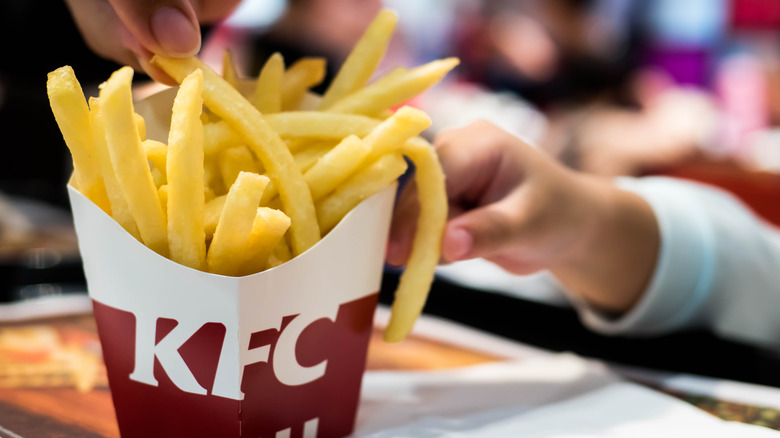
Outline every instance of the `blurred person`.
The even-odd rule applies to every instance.
[[[720,116],[712,94],[706,90],[676,83],[675,78],[661,69],[647,64],[646,56],[651,37],[646,17],[658,3],[627,0],[553,0],[520,2],[512,1],[484,2],[481,15],[465,18],[455,51],[464,61],[460,72],[465,80],[481,84],[497,93],[512,92],[538,108],[547,118],[546,134],[537,144],[571,167],[602,175],[639,175],[649,170],[684,164],[700,158],[711,143]]]
[[[565,146],[558,145],[559,150],[568,148],[568,164],[583,171],[606,176],[641,175],[657,172],[706,159],[715,147],[723,118],[718,103],[713,95],[697,88],[676,85],[665,73],[647,70],[637,73],[634,83],[637,107],[626,108],[617,105],[599,104],[588,107],[577,114],[576,122],[567,127],[571,143]]]
[[[780,286],[776,273],[780,265],[780,231],[759,219],[743,204],[724,191],[705,185],[664,177],[608,178],[570,169],[550,156],[487,122],[477,122],[466,127],[444,132],[434,142],[447,179],[450,214],[442,245],[443,263],[479,258],[486,259],[513,273],[523,275],[546,270],[554,276],[555,285],[568,295],[586,327],[603,334],[647,337],[696,328],[708,329],[723,338],[774,351],[780,346],[780,321],[774,316],[780,305]],[[416,205],[414,190],[405,190],[395,210],[387,259],[392,265],[403,265],[408,255]]]
[[[639,43],[640,34],[634,25],[641,8],[639,3],[621,0],[582,0],[518,1],[505,0],[483,2],[479,15],[466,17],[456,37],[454,52],[464,60],[461,73],[469,80],[481,83],[492,89],[513,91],[544,110],[563,104],[588,102],[606,96],[617,100],[631,73],[638,64],[636,47]]]

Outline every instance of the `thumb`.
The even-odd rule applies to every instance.
[[[442,250],[443,258],[449,262],[479,257],[488,257],[510,246],[522,230],[522,220],[516,204],[508,199],[503,200],[469,211],[451,220],[447,225],[444,236]]]
[[[201,43],[200,29],[197,16],[190,2],[186,0],[109,0],[117,15],[140,45],[145,49],[153,53],[171,57],[183,57],[195,55],[200,49]]]

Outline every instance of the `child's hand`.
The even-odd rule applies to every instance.
[[[199,51],[201,43],[200,24],[224,18],[239,4],[240,0],[199,0],[67,0],[68,6],[79,29],[88,46],[98,55],[117,62],[122,65],[129,65],[138,70],[143,70],[159,81],[171,84],[172,80],[163,72],[151,66],[148,61],[154,53],[172,57],[181,57],[193,55]]]
[[[562,259],[576,247],[593,226],[594,218],[592,206],[579,194],[580,188],[571,172],[546,154],[527,145],[517,138],[489,123],[480,121],[463,128],[444,132],[434,141],[447,181],[447,190],[450,203],[450,219],[445,232],[442,251],[445,261],[450,262],[478,257],[486,258],[515,273],[528,273],[551,266]],[[392,264],[403,264],[408,254],[410,231],[414,224],[414,215],[408,210],[416,205],[414,189],[404,192],[397,207],[387,259]]]
[[[574,292],[611,311],[626,310],[640,295],[654,267],[658,243],[658,231],[651,208],[639,196],[619,190],[607,181],[566,168],[550,156],[487,122],[476,122],[464,128],[444,132],[434,141],[447,181],[447,190],[450,203],[450,218],[445,231],[442,250],[444,261],[449,262],[479,257],[487,259],[514,273],[524,274],[548,268]],[[391,265],[403,265],[408,255],[415,216],[414,189],[407,189],[398,201],[386,258]]]

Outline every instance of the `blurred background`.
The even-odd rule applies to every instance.
[[[428,135],[478,119],[488,119],[576,169],[608,176],[666,175],[714,184],[734,193],[769,222],[780,222],[780,0],[245,0],[228,20],[204,28],[203,60],[219,67],[224,50],[230,49],[243,76],[255,76],[268,55],[280,51],[288,64],[303,56],[324,56],[330,63],[326,84],[381,6],[395,9],[400,17],[396,36],[378,73],[398,65],[410,67],[444,56],[459,56],[462,64],[443,82],[410,104],[426,110],[434,121]],[[27,316],[14,305],[37,297],[83,296],[83,281],[71,229],[65,187],[71,171],[70,157],[49,108],[45,88],[47,72],[71,64],[88,95],[119,66],[94,56],[85,46],[62,1],[3,0],[0,26],[4,47],[0,65],[0,141],[4,154],[0,162],[0,254],[3,264],[0,319]],[[698,333],[638,342],[604,338],[585,332],[564,300],[537,278],[514,278],[478,262],[452,269],[444,266],[426,311],[536,345],[632,362],[780,385],[778,377],[761,353]],[[751,366],[727,364],[721,359],[728,351],[751,359]],[[393,291],[392,271],[384,286]],[[138,73],[136,83],[150,80]],[[67,308],[56,304],[52,313]]]

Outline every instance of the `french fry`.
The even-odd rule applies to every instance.
[[[91,97],[89,101],[89,109],[90,127],[96,154],[100,166],[100,170],[106,189],[107,195],[111,209],[111,216],[130,234],[139,241],[141,240],[137,225],[131,213],[111,162],[105,136],[105,128],[102,114],[99,107],[101,101],[96,97]]]
[[[207,253],[207,264],[209,272],[222,275],[236,275],[245,260],[247,241],[251,233],[262,193],[269,181],[268,177],[243,171],[238,177],[228,193],[215,231]]]
[[[168,145],[159,141],[148,139],[141,142],[147,159],[156,169],[160,171],[164,177],[167,173],[167,165]]]
[[[292,253],[285,239],[281,239],[270,255],[269,255],[267,263],[265,268],[268,269],[278,266],[288,261],[292,258]]]
[[[227,193],[228,189],[224,186],[218,160],[212,158],[204,160],[204,176],[205,190],[210,191],[217,196],[223,195]]]
[[[400,149],[407,140],[417,135],[429,126],[431,122],[429,117],[421,111],[410,107],[403,107],[389,118],[375,127],[359,145],[349,144],[341,146],[350,150],[346,153],[341,151],[335,152],[328,160],[324,161],[321,168],[316,170],[311,176],[303,175],[312,193],[312,198],[315,202],[334,189],[337,185],[345,180],[360,167],[374,162],[384,155],[388,154]],[[332,149],[332,148],[306,149],[295,155],[295,160],[301,170],[306,173]],[[276,189],[272,184],[263,197],[263,205],[276,206],[272,201],[276,194]],[[326,173],[335,180],[328,181],[321,173]],[[338,172],[344,172],[337,177]]]
[[[329,112],[375,115],[406,102],[440,81],[450,71],[459,64],[459,60],[455,58],[447,58],[440,60],[436,60],[410,70],[400,75],[392,75],[386,78],[380,78],[375,82],[343,98],[328,108]]]
[[[213,122],[208,122],[203,124],[204,132],[204,152],[208,155],[213,155],[230,148],[242,145],[244,141],[224,120]]]
[[[223,195],[217,196],[205,204],[204,219],[204,228],[206,241],[211,240],[215,231],[227,197],[227,195]]]
[[[319,142],[294,154],[294,157],[296,164],[302,172],[305,172],[329,151],[333,148],[332,144],[325,142]]]
[[[158,189],[158,198],[160,202],[161,208],[164,214],[164,215],[167,222],[167,214],[168,204],[169,192],[168,185],[161,185]]]
[[[144,119],[140,114],[136,113],[134,114],[135,118],[136,124],[137,125],[139,138],[143,141],[147,140],[146,133],[146,123]]]
[[[204,270],[206,266],[206,252],[204,222],[205,199],[204,194],[204,169],[203,134],[201,121],[203,77],[202,71],[196,70],[183,80],[173,104],[170,130],[168,140],[167,179],[168,183],[167,216],[169,251],[171,260],[197,270]]]
[[[110,206],[94,145],[89,123],[89,110],[86,98],[71,66],[63,66],[49,73],[47,80],[47,91],[50,105],[59,128],[73,159],[73,165],[76,175],[76,188],[94,203],[109,214],[111,213]]]
[[[274,53],[264,64],[255,83],[255,88],[252,102],[259,111],[264,114],[275,113],[280,112],[282,108],[282,83],[285,69],[284,60],[280,53]]]
[[[186,75],[199,68],[204,71],[204,103],[217,115],[223,119],[241,136],[260,159],[270,178],[275,182],[286,213],[291,219],[290,235],[292,248],[295,255],[300,254],[320,240],[320,234],[313,203],[309,189],[291,154],[278,134],[271,129],[257,109],[238,92],[223,80],[209,67],[194,57],[178,59],[165,58],[155,55],[152,59],[152,64],[162,69],[176,80],[181,81]]]
[[[312,138],[340,140],[350,135],[365,136],[381,122],[366,116],[349,114],[341,114],[313,111],[293,111],[268,115],[266,119],[269,125],[283,138]]]
[[[430,126],[431,121],[427,114],[415,108],[404,106],[397,111],[386,120],[381,123],[363,139],[364,144],[370,149],[370,152],[363,162],[371,163],[383,155],[399,150],[406,141],[419,134]]]
[[[312,139],[306,138],[287,138],[289,139],[284,139],[285,143],[290,151],[293,155],[303,150],[312,145]]]
[[[333,145],[327,142],[315,142],[314,144],[310,144],[306,147],[298,151],[293,155],[295,163],[302,172],[306,172],[311,167],[323,156],[332,149]],[[276,208],[281,208],[280,204],[271,201],[277,201],[278,191],[275,184],[271,181],[265,192],[261,201],[261,205],[267,205]]]
[[[123,67],[113,73],[100,90],[100,110],[103,116],[107,144],[112,164],[130,210],[137,224],[142,241],[146,246],[161,255],[167,256],[168,252],[167,225],[160,204],[156,187],[152,178],[149,165],[139,137],[134,115],[131,86],[133,71],[131,67]]]
[[[448,208],[444,174],[433,147],[420,137],[409,140],[401,150],[415,165],[415,181],[417,185],[420,210],[412,245],[411,253],[395,293],[389,322],[384,333],[384,339],[388,342],[397,342],[405,339],[423,310],[440,256],[441,242],[448,215]]]
[[[323,155],[320,159],[304,172],[304,177],[311,190],[312,198],[316,202],[334,190],[352,175],[366,156],[369,154],[370,150],[357,136],[351,135]]]
[[[204,186],[204,198],[205,202],[208,202],[214,199],[216,196],[212,188],[206,186],[205,188]],[[205,167],[204,169],[204,180],[205,178]]]
[[[326,73],[326,63],[324,59],[318,58],[304,57],[293,63],[285,72],[282,83],[281,93],[282,105],[282,110],[287,111],[298,109],[308,90],[322,82]]]
[[[325,111],[334,103],[360,89],[366,85],[386,52],[395,28],[398,16],[390,10],[384,9],[378,13],[361,38],[349,54],[323,96],[318,108]]]
[[[238,86],[238,75],[233,58],[232,53],[228,50],[223,51],[222,64],[222,76],[226,82],[235,88]]]
[[[317,205],[317,216],[323,235],[329,231],[353,208],[361,202],[391,184],[407,170],[407,163],[400,154],[386,154],[369,166],[356,173],[331,194],[320,201]]]
[[[255,218],[250,236],[246,244],[246,251],[245,260],[239,271],[239,275],[248,275],[259,272],[265,269],[270,255],[277,246],[290,225],[290,218],[278,210],[263,207],[259,207]]]
[[[240,172],[244,171],[261,174],[261,167],[256,163],[252,152],[246,146],[242,145],[227,149],[219,153],[217,158],[221,176],[224,186],[229,189],[235,181]]]
[[[330,113],[314,111],[291,111],[273,114],[266,114],[264,118],[270,127],[284,139],[327,139],[340,140],[350,135],[364,136],[371,132],[381,121],[370,117],[359,115]],[[204,124],[205,150],[207,154],[214,154],[231,147],[237,146],[244,143],[241,137],[224,121]]]
[[[158,169],[154,167],[150,167],[150,172],[154,184],[157,189],[166,184],[165,176],[163,172]]]

